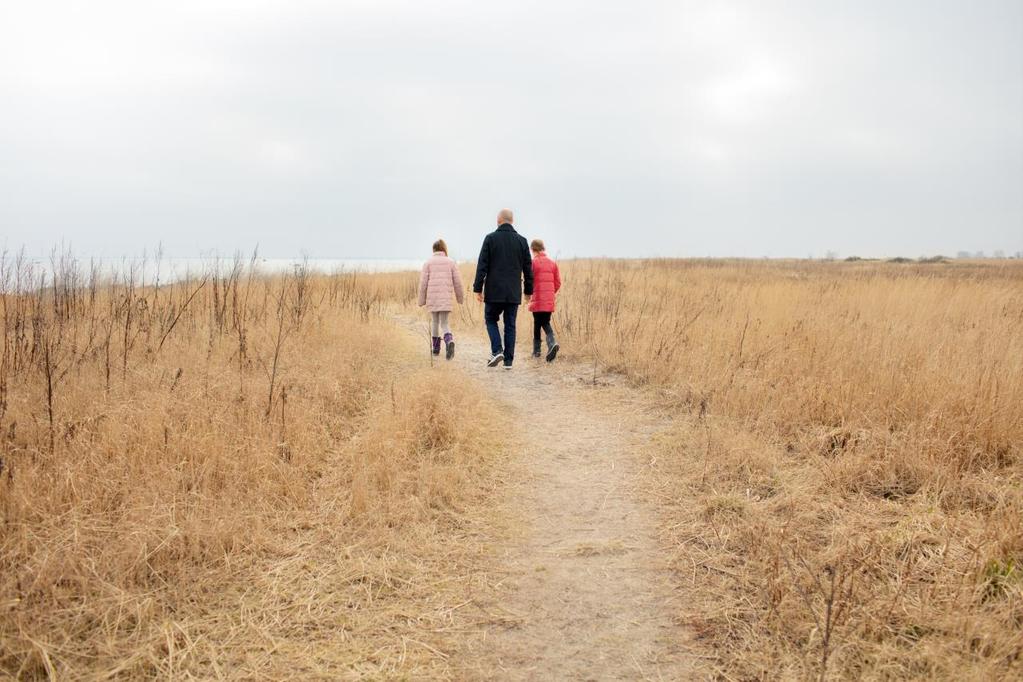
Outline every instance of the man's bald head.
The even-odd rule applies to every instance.
[[[504,208],[499,211],[497,218],[497,224],[499,225],[507,223],[512,224],[514,220],[512,210],[508,208]]]

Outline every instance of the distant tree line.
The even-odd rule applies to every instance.
[[[886,260],[892,262],[910,262],[914,261],[923,262],[942,262],[950,259],[944,255],[922,256],[916,259],[900,256],[888,258],[866,258],[853,255],[841,259],[847,262],[878,260]],[[956,253],[956,259],[1003,259],[1008,258],[1023,259],[1023,251],[1017,251],[1008,257],[1003,249],[995,250],[989,257],[983,250],[974,252],[962,250]],[[840,259],[837,251],[827,250],[822,260],[833,261]],[[814,260],[814,255],[810,254],[807,259]]]
[[[983,259],[988,257],[984,251],[968,252],[970,251],[957,251],[957,258],[963,259],[967,259],[971,258],[976,259]],[[1007,258],[1004,250],[995,250],[991,257],[997,259]],[[1023,251],[1017,251],[1010,257],[1018,259],[1023,258]]]

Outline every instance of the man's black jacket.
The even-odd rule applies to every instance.
[[[488,303],[509,303],[520,304],[522,293],[531,296],[533,292],[533,278],[530,252],[526,239],[517,233],[511,224],[505,223],[485,237],[479,256],[473,288],[476,293],[484,292],[484,301]]]

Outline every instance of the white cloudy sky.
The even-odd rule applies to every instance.
[[[843,255],[906,255],[1023,249],[1023,3],[1018,0],[537,1],[367,0],[328,2],[217,0],[59,2],[0,0],[0,245],[40,254],[63,240],[84,256],[136,254],[161,244],[171,256],[259,247],[266,256],[417,257],[441,234],[461,257],[472,257],[499,207],[511,205],[526,236],[542,236],[559,255],[672,255],[803,256],[833,250]]]

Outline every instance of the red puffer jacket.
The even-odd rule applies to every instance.
[[[532,260],[533,278],[533,293],[529,308],[530,312],[553,312],[555,308],[555,296],[561,286],[561,280],[559,270],[556,262],[548,258],[545,252],[534,255]]]

